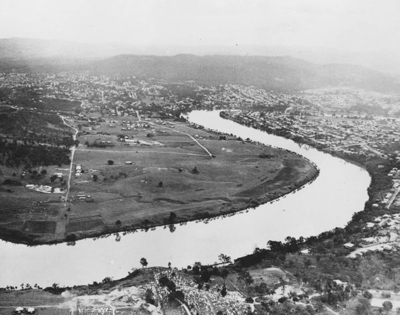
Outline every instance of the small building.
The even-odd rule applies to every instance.
[[[310,250],[308,249],[304,249],[299,252],[304,255],[309,255],[310,254]]]
[[[127,165],[131,165],[134,163],[131,161],[125,161],[125,164]]]
[[[345,248],[353,248],[354,246],[355,245],[349,242],[343,245]]]
[[[343,286],[343,288],[347,286],[348,283],[346,282],[344,282],[340,280],[333,280],[333,281],[336,285]]]

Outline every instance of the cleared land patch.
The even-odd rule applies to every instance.
[[[26,232],[35,233],[43,233],[43,234],[47,233],[54,234],[55,232],[57,222],[55,221],[27,221],[24,228]]]
[[[99,217],[95,218],[96,217],[85,217],[81,218],[72,218],[70,219],[68,224],[67,225],[67,232],[75,232],[84,231],[82,230],[88,231],[100,229],[104,226],[103,220]]]

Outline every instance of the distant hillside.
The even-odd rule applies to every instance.
[[[208,56],[180,55],[170,57],[122,55],[92,63],[89,69],[96,74],[102,74],[124,76],[132,76],[163,79],[170,81],[194,80],[199,83],[212,85],[219,84],[246,84],[274,90],[298,90],[331,86],[350,86],[385,92],[393,92],[400,91],[400,85],[394,77],[361,66],[347,65],[319,65],[290,57],[233,56]]]
[[[398,79],[391,76],[361,66],[337,64],[322,65],[287,56],[276,57],[272,56],[214,55],[200,56],[187,54],[174,56],[132,55],[146,50],[146,48],[114,44],[104,45],[86,44],[55,40],[45,40],[14,38],[0,40],[0,71],[17,71],[24,72],[33,71],[48,72],[71,71],[90,71],[95,74],[101,74],[163,79],[170,81],[194,80],[199,83],[212,85],[229,83],[234,84],[249,84],[267,89],[282,90],[298,90],[331,86],[350,86],[384,92],[400,92]]]

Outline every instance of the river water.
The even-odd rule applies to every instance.
[[[108,276],[117,279],[126,276],[131,269],[140,266],[139,261],[141,257],[145,257],[151,266],[167,266],[168,262],[177,267],[184,267],[197,261],[211,263],[216,261],[219,254],[223,253],[234,258],[245,255],[253,251],[255,247],[265,247],[268,240],[283,240],[288,236],[312,236],[331,229],[345,226],[355,212],[363,210],[365,202],[368,198],[367,189],[370,183],[370,177],[364,169],[306,146],[300,146],[292,141],[243,126],[220,118],[218,112],[195,111],[188,116],[191,121],[209,128],[296,152],[317,164],[320,169],[320,175],[316,180],[302,189],[275,202],[262,205],[255,209],[248,210],[229,217],[203,222],[189,222],[184,226],[177,225],[174,234],[168,228],[158,227],[155,231],[139,232],[122,236],[121,242],[116,242],[114,236],[97,240],[89,239],[77,242],[75,246],[60,245],[30,247],[0,241],[0,287],[25,283],[47,286],[56,283],[63,285],[86,284],[101,280]]]

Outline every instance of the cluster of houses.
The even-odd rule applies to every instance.
[[[371,222],[366,222],[366,229],[370,229],[375,231],[374,235],[369,237],[362,238],[357,247],[355,244],[349,243],[345,244],[345,248],[352,248],[355,250],[347,256],[352,258],[356,257],[356,256],[371,250],[393,250],[400,249],[400,214],[385,214],[385,215],[377,217]]]
[[[77,164],[75,168],[75,176],[77,177],[81,176],[81,175],[83,172],[82,166],[81,164]]]
[[[17,307],[13,312],[13,314],[36,314],[36,312],[35,308],[31,307]]]
[[[59,188],[55,188],[51,186],[45,185],[39,185],[31,184],[27,184],[25,187],[30,190],[36,191],[37,192],[46,193],[48,194],[53,193],[60,194],[65,192],[63,189]]]
[[[299,104],[303,104],[303,101],[298,94],[287,94],[274,91],[269,91],[251,86],[247,86],[236,84],[225,84],[214,87],[197,87],[198,94],[203,93],[202,97],[202,105],[224,109],[239,108],[241,109],[246,108],[250,108],[254,106],[261,106],[266,108],[278,105],[286,107]]]
[[[388,174],[388,176],[392,178],[392,186],[390,190],[386,192],[381,201],[381,204],[385,206],[387,209],[391,209],[390,208],[393,204],[397,206],[399,205],[399,200],[398,202],[397,197],[400,191],[400,172],[397,168],[393,168]],[[373,204],[373,207],[378,208],[378,204]]]
[[[150,128],[150,126],[148,122],[146,120],[148,120],[148,118],[146,118],[145,121],[139,121],[134,122],[128,121],[123,121],[121,122],[122,128],[121,126],[121,131],[127,131],[134,130],[140,128]]]
[[[267,112],[259,111],[247,111],[233,114],[233,119],[241,123],[252,126],[256,128],[261,128],[267,126],[272,132],[284,131],[294,137],[300,137],[317,146],[321,146],[333,151],[354,154],[362,154],[368,156],[378,156],[384,158],[388,158],[386,152],[388,147],[397,144],[400,139],[400,121],[393,119],[368,119],[360,116],[353,119],[336,119],[324,114],[320,117],[301,115],[291,115],[278,111]],[[400,162],[400,151],[395,152]]]
[[[124,142],[124,145],[128,146],[131,145],[150,146],[163,146],[165,145],[157,141],[148,141],[140,139],[137,139],[133,138],[133,135],[130,139],[129,136],[120,136],[117,141]]]
[[[313,104],[318,104],[331,112],[337,114],[346,113],[356,115],[360,114],[359,107],[360,104],[367,105],[368,108],[380,111],[386,110],[390,112],[397,109],[397,105],[400,101],[400,97],[397,95],[382,94],[364,90],[344,87],[331,87],[329,88],[325,88],[308,90],[302,93],[302,97],[307,101]]]
[[[77,195],[72,197],[71,199],[74,201],[84,201],[89,202],[93,201],[93,197],[92,199],[91,195],[86,195],[88,194],[79,193],[81,194],[77,194]]]

